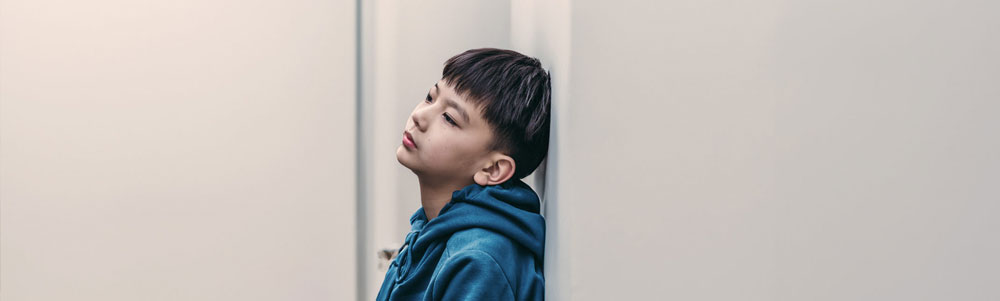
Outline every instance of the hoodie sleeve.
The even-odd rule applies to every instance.
[[[447,259],[430,285],[428,292],[431,296],[430,300],[514,300],[513,291],[505,274],[498,263],[487,253],[477,250],[467,250],[456,253]]]

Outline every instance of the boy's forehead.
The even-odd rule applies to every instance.
[[[455,90],[453,86],[445,79],[442,79],[437,82],[434,86],[442,91],[446,91],[451,94],[455,94],[455,95],[460,97],[463,95],[456,95],[459,94]]]

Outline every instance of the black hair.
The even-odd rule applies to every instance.
[[[478,108],[482,109],[483,117],[492,128],[495,137],[490,150],[499,150],[512,157],[515,163],[514,179],[521,179],[533,172],[547,155],[549,142],[551,99],[551,81],[549,72],[543,69],[539,60],[511,50],[491,48],[481,48],[468,50],[449,59],[445,63],[442,76],[455,90],[459,95],[463,95]]]

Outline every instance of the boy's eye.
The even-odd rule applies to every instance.
[[[457,124],[451,117],[446,114],[443,114],[443,115],[447,122],[448,122],[453,125],[457,126]]]
[[[426,101],[429,102],[432,100],[432,99],[429,93],[428,93],[426,97]]]

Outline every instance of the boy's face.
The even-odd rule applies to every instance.
[[[402,136],[402,143],[396,150],[397,160],[424,180],[443,182],[451,182],[472,183],[474,174],[488,164],[490,152],[489,146],[493,138],[492,130],[481,115],[481,111],[454,91],[452,86],[443,79],[430,88],[428,96],[417,104],[407,121]],[[407,140],[407,132],[412,139],[412,145]]]

